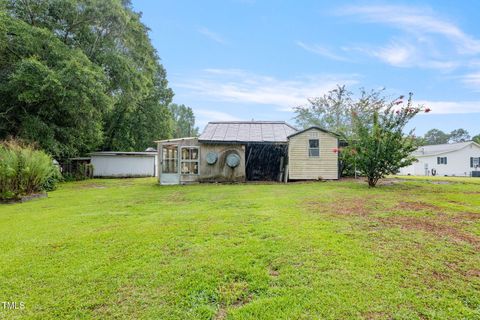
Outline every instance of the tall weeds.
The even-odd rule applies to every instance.
[[[61,177],[57,167],[53,163],[52,158],[44,152],[36,149],[31,145],[15,140],[9,140],[0,143],[0,200],[17,199],[24,195],[50,190],[55,188],[57,180]]]

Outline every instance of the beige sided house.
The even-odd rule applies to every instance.
[[[339,175],[338,160],[338,137],[329,131],[316,127],[312,127],[301,131],[282,121],[237,121],[233,122],[209,122],[200,137],[192,137],[157,141],[159,177],[159,181],[162,185],[206,182],[282,181],[303,180],[338,179]]]

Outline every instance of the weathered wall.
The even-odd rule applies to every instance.
[[[127,156],[119,155],[111,156],[91,155],[91,163],[94,168],[94,177],[131,177],[154,176],[156,175],[156,156]]]
[[[157,144],[158,156],[158,162],[159,182],[162,183],[162,147],[165,143],[165,145],[176,145],[178,148],[178,168],[180,168],[181,158],[181,152],[180,154],[181,147],[188,147],[199,146],[198,139],[196,138],[187,138],[185,139],[176,139],[169,142],[161,142]],[[190,175],[182,174],[178,173],[178,183],[190,183],[198,181],[199,175]],[[200,158],[200,166],[202,161]],[[201,149],[200,151],[200,157],[201,155]]]
[[[245,146],[237,144],[211,144],[201,143],[200,154],[200,171],[199,182],[226,182],[245,181]],[[240,156],[240,165],[232,169],[226,165],[226,158],[230,153],[234,153]],[[212,165],[207,164],[206,156],[210,152],[216,152],[218,155],[218,159],[216,163]]]
[[[314,128],[294,136],[289,139],[289,159],[288,163],[289,179],[296,180],[338,179],[338,153],[332,151],[338,147],[338,139],[334,136]],[[320,157],[309,157],[309,139],[319,139]]]

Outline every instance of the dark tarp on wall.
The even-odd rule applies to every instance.
[[[246,175],[247,181],[279,181],[280,179],[286,163],[288,153],[287,144],[253,144],[246,144],[246,159]]]

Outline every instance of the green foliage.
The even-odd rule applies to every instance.
[[[423,136],[425,145],[430,145],[443,144],[448,143],[449,139],[449,134],[446,133],[441,130],[437,129],[431,129]]]
[[[383,103],[377,111],[375,111],[370,121],[366,121],[358,117],[353,113],[354,124],[353,128],[355,135],[349,139],[349,147],[342,151],[355,154],[356,167],[362,175],[367,176],[369,187],[375,187],[379,179],[391,174],[396,174],[400,168],[410,165],[415,159],[411,154],[417,147],[412,131],[406,137],[403,132],[406,125],[415,115],[424,110],[428,112],[429,110],[419,107],[412,106],[412,94],[410,94],[407,104],[403,105],[402,97],[393,101]],[[374,103],[378,103],[377,99]],[[402,107],[398,107],[401,103]]]
[[[449,138],[449,142],[452,143],[464,142],[470,140],[470,136],[467,130],[460,128],[455,130],[454,130],[450,133]]]
[[[350,138],[354,133],[352,128],[354,120],[351,114],[355,113],[357,118],[362,119],[368,119],[379,107],[383,103],[382,90],[374,90],[368,91],[361,89],[359,98],[354,98],[352,93],[343,85],[332,90],[323,96],[309,99],[309,105],[305,106],[299,106],[294,108],[296,124],[300,127],[307,128],[311,126],[317,126]]]
[[[171,113],[173,118],[174,127],[174,131],[173,137],[176,138],[188,137],[197,136],[199,133],[199,129],[195,125],[195,117],[193,112],[191,108],[184,105],[170,104],[169,109]]]
[[[0,79],[0,116],[2,125],[0,125],[0,138],[11,136],[37,142],[44,150],[58,158],[62,158],[89,151],[101,145],[102,141],[102,115],[111,105],[111,100],[105,93],[105,78],[101,69],[90,62],[88,58],[79,50],[72,50],[46,30],[31,26],[21,21],[4,16],[0,21],[0,25],[7,30],[8,38],[3,51],[0,47],[0,70],[3,75]]]
[[[426,133],[421,141],[421,145],[433,145],[440,144],[453,143],[464,142],[470,140],[470,136],[467,130],[460,128],[449,132],[451,133],[446,133],[441,130],[437,129],[431,129]],[[475,138],[473,136],[472,140]]]
[[[12,140],[13,141],[6,141],[0,144],[0,200],[16,199],[22,196],[38,192],[54,190],[57,183],[61,178],[59,170],[53,163],[52,158],[42,151],[36,150],[30,145],[20,143]]]
[[[475,142],[480,144],[480,134],[478,135],[477,135],[473,137],[472,138],[473,142],[474,140]]]
[[[370,122],[373,116],[385,103],[385,99],[381,94],[383,90],[374,90],[368,91],[364,89],[360,89],[360,96],[355,98],[352,92],[347,90],[345,86],[338,86],[333,90],[321,97],[311,98],[308,106],[300,106],[295,108],[295,119],[298,126],[305,128],[312,126],[317,126],[339,134],[344,141],[349,141],[355,138],[356,134],[354,127],[355,121]],[[341,176],[353,176],[355,173],[355,158],[351,151],[339,153]]]
[[[173,95],[167,84],[165,68],[159,63],[159,58],[148,37],[148,29],[140,22],[140,14],[133,11],[130,1],[112,0],[48,0],[30,1],[4,0],[5,10],[0,23],[0,46],[0,64],[1,86],[7,88],[8,99],[0,110],[0,114],[7,116],[0,126],[0,136],[18,136],[37,141],[50,153],[61,158],[83,154],[98,148],[117,150],[142,150],[152,145],[154,140],[172,136],[172,119],[167,107]]]
[[[65,181],[79,181],[89,179],[93,177],[94,166],[92,164],[88,163],[81,163],[77,165],[72,164],[67,162],[66,165],[69,166],[69,170],[64,171],[63,176]]]

